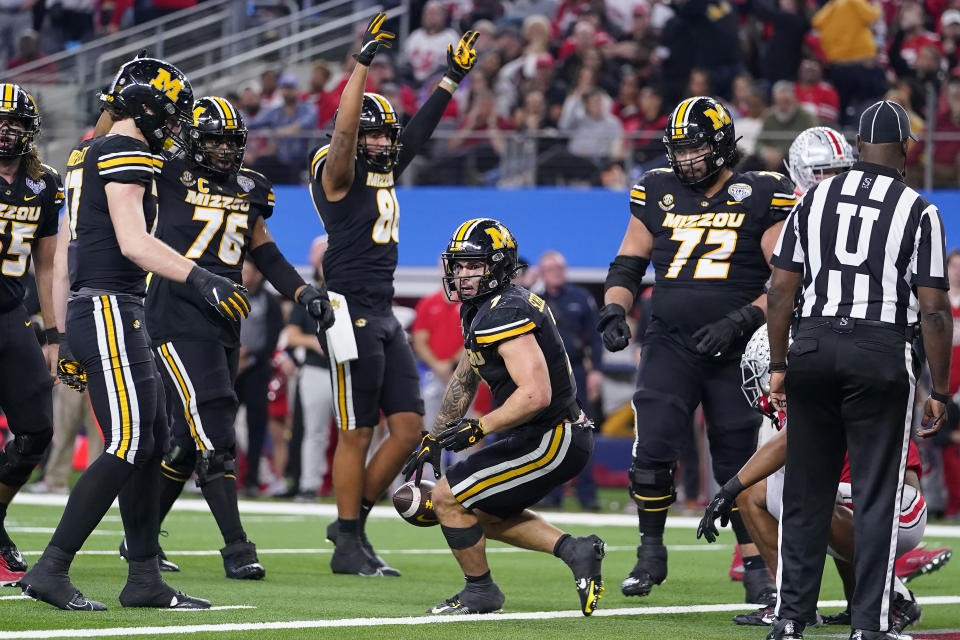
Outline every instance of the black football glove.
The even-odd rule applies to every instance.
[[[65,335],[61,334],[58,350],[58,360],[57,371],[58,379],[67,387],[81,393],[85,391],[87,386],[87,377],[84,368],[80,362],[76,360],[71,351],[67,342]]]
[[[387,17],[387,13],[378,13],[369,23],[362,37],[361,48],[359,52],[353,56],[359,64],[369,67],[381,47],[391,48],[391,41],[397,36],[393,33],[382,30],[382,26]]]
[[[697,529],[697,539],[704,537],[708,543],[714,542],[719,534],[715,521],[719,516],[721,526],[725,527],[729,522],[731,513],[736,505],[736,497],[743,490],[743,486],[735,475],[731,480],[726,483],[714,497],[707,507]]]
[[[441,448],[435,437],[426,431],[421,431],[422,438],[419,447],[410,454],[401,469],[405,481],[409,481],[412,475],[416,472],[415,485],[419,487],[422,478],[424,465],[428,463],[432,466],[435,478],[439,479],[441,475]]]
[[[206,302],[216,309],[220,315],[235,322],[247,317],[250,312],[250,304],[244,287],[227,278],[215,274],[199,266],[194,266],[187,278],[186,283],[195,287]]]
[[[298,302],[305,307],[310,316],[317,321],[318,328],[318,332],[325,331],[334,324],[334,312],[327,295],[316,287],[312,285],[307,285],[300,294]]]
[[[608,351],[614,352],[622,350],[628,345],[632,334],[626,319],[626,311],[622,306],[616,303],[605,304],[599,313],[599,321],[596,328],[602,335],[603,342]]]
[[[452,44],[448,44],[447,57],[447,67],[446,76],[458,84],[462,82],[466,75],[471,71],[475,64],[477,59],[477,54],[474,45],[480,34],[476,31],[467,31],[460,40],[455,49]]]
[[[699,354],[712,356],[720,355],[729,348],[734,341],[743,336],[751,334],[765,322],[764,312],[757,306],[750,304],[729,313],[721,319],[700,328],[691,337],[697,341],[696,349]]]
[[[472,418],[461,418],[447,423],[445,429],[438,434],[437,439],[441,447],[454,452],[458,452],[477,444],[485,435],[480,419]]]

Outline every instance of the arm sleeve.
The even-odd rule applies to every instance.
[[[943,227],[940,215],[935,205],[928,205],[922,212],[920,220],[916,233],[915,245],[916,249],[913,258],[913,283],[918,286],[949,290],[949,285],[946,277],[945,244]]]
[[[806,208],[802,199],[801,202],[789,216],[783,226],[770,262],[777,267],[789,271],[802,273],[804,269],[804,254],[800,238],[799,221],[801,213]]]
[[[311,157],[310,162],[310,173],[314,180],[318,182],[321,180],[322,167],[329,148],[329,143],[316,150]]]
[[[125,136],[112,136],[101,147],[101,154],[97,161],[98,172],[105,182],[133,183],[147,186],[151,184],[155,173],[162,169],[163,161],[151,154],[148,147],[143,143],[133,138]]]
[[[438,124],[452,97],[449,92],[438,86],[423,105],[404,128],[400,138],[403,145],[400,151],[397,166],[394,172],[395,176],[399,176],[430,137]]]

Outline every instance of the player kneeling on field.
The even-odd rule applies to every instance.
[[[498,612],[504,603],[504,595],[492,579],[484,551],[487,537],[523,548],[547,552],[559,557],[573,570],[583,615],[592,615],[603,589],[601,566],[606,544],[595,535],[575,538],[552,526],[527,508],[576,475],[585,467],[594,447],[594,427],[577,404],[576,387],[569,361],[552,315],[541,298],[509,281],[519,267],[516,241],[504,224],[488,218],[478,218],[460,224],[442,255],[444,288],[449,299],[462,302],[461,317],[466,351],[446,389],[439,414],[430,432],[424,432],[419,448],[410,455],[402,470],[408,480],[415,470],[419,484],[425,463],[432,464],[436,478],[440,478],[441,449],[459,452],[475,445],[488,434],[498,432],[499,439],[450,467],[431,494],[443,533],[467,580],[463,590],[426,611],[435,614],[466,614]],[[478,419],[464,417],[482,379],[491,387],[498,408]]]

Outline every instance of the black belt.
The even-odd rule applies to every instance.
[[[850,333],[858,326],[863,326],[884,329],[897,332],[903,336],[906,341],[911,342],[920,335],[919,325],[903,325],[880,321],[840,316],[834,317],[809,317],[799,318],[798,329],[807,329],[828,326],[836,333]]]

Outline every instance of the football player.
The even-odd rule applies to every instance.
[[[392,314],[393,278],[398,256],[399,207],[394,188],[395,182],[433,132],[458,85],[475,65],[477,32],[467,32],[456,46],[448,45],[446,75],[402,131],[396,110],[382,95],[364,92],[368,68],[381,47],[390,47],[394,34],[383,30],[386,13],[373,18],[364,32],[357,62],[343,92],[335,119],[331,142],[314,153],[310,166],[310,190],[330,242],[322,264],[328,290],[352,326],[353,336],[344,335],[338,349],[341,354],[356,352],[357,358],[337,357],[338,345],[321,333],[322,349],[332,357],[331,378],[337,401],[336,418],[340,433],[332,468],[339,518],[327,528],[327,537],[336,544],[330,563],[334,573],[380,576],[401,575],[376,555],[365,533],[366,516],[400,469],[423,427],[423,408],[415,360],[402,327]],[[367,452],[381,412],[386,416],[389,436],[367,462]]]
[[[466,221],[457,228],[442,255],[444,287],[449,300],[461,302],[461,324],[466,349],[444,393],[441,408],[430,432],[423,432],[419,448],[411,454],[403,468],[407,479],[416,471],[418,484],[428,461],[439,481],[431,494],[443,534],[466,578],[464,589],[426,611],[435,614],[482,614],[501,610],[505,597],[491,576],[484,551],[487,537],[519,547],[550,553],[562,559],[573,572],[583,615],[591,616],[604,589],[601,573],[605,544],[597,535],[575,538],[558,529],[528,509],[551,491],[577,475],[586,465],[594,447],[594,426],[579,407],[571,364],[546,301],[510,280],[520,269],[516,239],[503,224],[487,217]],[[478,418],[464,418],[482,379],[490,387],[498,408]],[[463,452],[494,432],[499,438],[448,468],[444,477],[440,478],[441,449]]]
[[[667,551],[662,539],[668,510],[676,499],[674,475],[683,439],[679,434],[688,429],[693,410],[701,403],[706,414],[714,477],[724,482],[744,463],[755,446],[760,419],[739,395],[739,358],[749,337],[765,320],[765,283],[770,273],[769,261],[783,221],[797,201],[791,180],[775,172],[736,172],[737,153],[734,123],[724,107],[714,99],[702,96],[685,99],[671,113],[663,138],[671,168],[648,170],[630,192],[631,219],[619,250],[608,272],[599,326],[606,347],[613,352],[627,347],[631,334],[624,315],[632,307],[648,265],[653,262],[656,283],[652,294],[652,317],[644,336],[633,404],[636,434],[630,478],[630,494],[637,504],[641,539],[637,563],[620,587],[625,595],[645,596],[667,577]],[[774,583],[736,511],[732,520],[745,565],[744,580],[747,602],[771,603],[776,595]]]
[[[0,387],[0,404],[14,438],[0,449],[0,585],[15,584],[23,575],[28,565],[3,527],[8,505],[36,467],[52,438],[52,376],[49,364],[56,361],[57,332],[52,301],[52,274],[59,214],[64,198],[60,177],[55,170],[41,162],[35,143],[41,132],[41,120],[34,98],[17,84],[0,84],[0,326],[0,372],[4,373]],[[40,346],[23,303],[25,289],[22,278],[27,272],[32,256],[44,323],[46,346]]]
[[[105,452],[81,475],[70,496],[58,526],[38,562],[19,580],[24,594],[65,610],[104,610],[106,605],[83,596],[67,575],[76,553],[118,496],[129,560],[128,579],[118,599],[125,607],[208,608],[210,602],[181,593],[163,582],[158,566],[158,500],[161,457],[169,438],[162,385],[149,343],[143,306],[147,273],[189,284],[206,303],[228,318],[239,320],[250,308],[242,287],[193,263],[150,234],[157,217],[155,175],[163,168],[163,155],[183,146],[181,135],[193,109],[193,93],[189,81],[176,67],[158,59],[138,58],[123,65],[101,101],[112,122],[108,134],[82,142],[69,155],[65,180],[67,212],[59,233],[54,266],[54,307],[58,329],[66,332],[59,343],[58,374],[62,382],[79,391],[89,386],[89,398],[104,439]]]
[[[240,344],[240,324],[215,312],[189,285],[160,277],[150,282],[146,303],[146,314],[155,356],[171,407],[172,445],[161,465],[159,516],[161,523],[193,472],[221,532],[225,546],[221,551],[226,577],[237,579],[262,579],[266,573],[256,554],[254,543],[246,538],[237,507],[235,418],[239,402],[234,391]],[[187,129],[185,157],[166,160],[157,178],[158,198],[162,212],[155,235],[178,252],[207,269],[238,284],[242,282],[241,267],[247,255],[280,293],[303,305],[323,330],[332,324],[333,311],[324,293],[305,282],[279,251],[265,223],[274,210],[273,186],[263,175],[242,166],[247,132],[241,114],[225,99],[209,95],[196,101],[192,123]]]
[[[726,482],[708,506],[696,533],[713,543],[718,534],[714,520],[719,517],[724,525],[734,508],[738,507],[748,529],[769,566],[775,571],[778,563],[778,526],[781,510],[787,438],[787,416],[774,410],[769,399],[769,344],[765,325],[751,337],[741,360],[742,390],[751,406],[768,419],[764,421],[765,431],[770,435],[745,465]],[[849,463],[844,464],[830,528],[830,553],[834,558],[848,601],[852,597],[855,577],[852,564],[854,551],[853,508]],[[921,460],[916,446],[911,440],[908,453],[904,488],[901,503],[896,554],[898,558],[917,547],[923,536],[927,519],[927,507],[920,489]],[[920,619],[921,610],[913,595],[899,578],[895,578],[891,617],[891,630],[899,633]],[[773,606],[766,605],[755,611],[734,616],[734,623],[744,625],[771,625],[775,619]],[[827,624],[850,625],[849,605],[846,611],[822,619]]]

